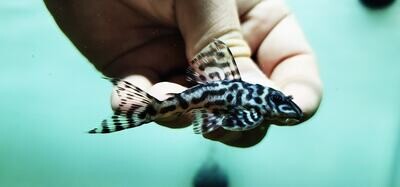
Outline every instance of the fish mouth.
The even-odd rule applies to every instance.
[[[291,106],[294,110],[294,113],[292,113],[288,116],[287,116],[283,119],[282,119],[286,125],[293,125],[297,124],[301,122],[304,116],[304,115],[302,111],[298,105],[292,101],[290,101]]]
[[[272,120],[271,122],[278,125],[285,126],[290,126],[298,124],[301,122],[304,116],[300,109],[299,112],[293,113],[284,117],[283,116],[275,120]]]
[[[285,125],[293,125],[297,124],[301,122],[303,118],[303,114],[301,113],[299,114],[297,114],[293,116],[289,117],[283,119]]]
[[[301,122],[300,118],[288,117],[283,118],[278,119],[270,120],[270,123],[275,124],[281,126],[292,126],[300,123]]]
[[[285,119],[285,124],[288,125],[293,125],[298,123],[301,121],[298,119],[290,118],[286,118],[288,119]]]
[[[271,119],[270,121],[273,125],[274,124],[282,126],[290,126],[298,124],[303,121],[304,121],[304,115],[301,109],[296,103],[292,101],[292,97],[287,97],[286,104],[290,106],[291,110],[291,112],[282,114],[282,113],[278,115],[273,117],[275,119]]]

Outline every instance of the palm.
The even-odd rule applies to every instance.
[[[197,25],[185,16],[190,15],[198,7],[187,7],[182,10],[187,13],[182,19],[184,23],[178,27],[176,22],[179,16],[174,7],[179,1],[129,1],[104,1],[100,2],[93,0],[82,1],[76,0],[67,1],[45,0],[47,6],[54,16],[60,27],[76,46],[90,61],[101,72],[107,76],[124,78],[128,77],[132,82],[141,86],[151,94],[160,99],[166,98],[168,93],[182,92],[188,84],[185,80],[185,70],[188,65],[186,54],[191,58],[195,50],[188,50],[192,45],[187,39],[183,40],[182,35],[203,31],[203,25]],[[317,109],[321,96],[321,87],[313,55],[293,17],[281,1],[277,0],[270,0],[259,2],[255,1],[237,0],[237,4],[242,21],[241,25],[242,35],[251,49],[253,59],[258,63],[258,65],[248,56],[237,57],[236,60],[243,79],[248,82],[271,85],[267,75],[288,94],[291,94],[307,116],[311,116]],[[208,138],[217,140],[234,146],[250,146],[258,142],[264,137],[268,126],[261,126],[251,131],[228,133],[222,130],[209,134]],[[166,119],[160,123],[170,127],[179,127],[186,126],[191,123],[184,118],[179,121],[172,119]],[[118,98],[114,97],[113,104],[118,103]],[[300,81],[296,83],[297,77],[301,77]],[[188,4],[193,1],[181,1]],[[234,143],[230,139],[235,139]]]

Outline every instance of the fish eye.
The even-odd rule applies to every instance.
[[[272,94],[271,98],[273,102],[278,103],[282,102],[283,100],[283,98],[279,95],[275,95],[277,94],[273,95]]]

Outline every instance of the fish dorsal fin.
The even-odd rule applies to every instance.
[[[227,45],[223,42],[219,40],[215,39],[213,42],[201,50],[198,55],[196,55],[190,63],[190,66],[187,71],[188,75],[188,81],[194,81],[198,83],[203,83],[221,80],[240,80],[241,78],[240,74],[233,56],[230,50]]]
[[[213,113],[208,112],[206,109],[195,109],[191,111],[194,117],[193,124],[193,129],[195,134],[205,134],[213,131],[222,126],[223,120],[224,120],[224,116],[217,115]]]

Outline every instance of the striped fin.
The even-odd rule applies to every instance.
[[[121,115],[114,115],[107,119],[103,120],[100,127],[90,130],[89,133],[109,133],[118,131],[122,130],[136,126],[136,124],[133,119],[126,118],[125,116]]]
[[[198,55],[191,61],[191,66],[187,70],[187,80],[192,82],[203,83],[214,81],[225,80],[240,80],[241,78],[240,74],[233,56],[230,50],[226,44],[219,40],[215,39],[213,42],[200,51]]]
[[[249,109],[235,109],[225,121],[224,119],[223,127],[224,129],[232,131],[238,131],[249,130],[254,128],[261,124],[263,122],[264,118],[259,110],[255,108],[251,108]]]
[[[224,116],[221,116],[210,113],[205,109],[193,109],[192,112],[195,119],[194,118],[193,125],[193,129],[195,134],[205,134],[211,132],[215,130],[221,126],[224,119]]]
[[[115,110],[114,115],[107,119],[103,120],[100,127],[90,130],[89,133],[109,133],[126,129],[139,126],[145,123],[151,122],[153,117],[155,116],[157,112],[154,108],[154,104],[158,102],[156,99],[148,94],[144,91],[130,83],[126,81],[115,79],[110,79],[112,83],[116,86],[116,91],[121,101],[117,109]]]

